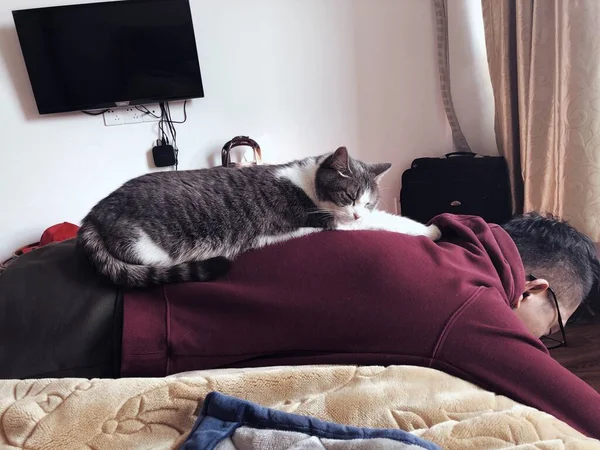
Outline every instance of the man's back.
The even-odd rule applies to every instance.
[[[379,232],[325,232],[248,253],[239,258],[227,278],[211,283],[189,283],[127,294],[125,298],[122,375],[156,376],[196,369],[304,364],[407,364],[435,367],[554,414],[569,422],[571,409],[547,399],[541,372],[531,371],[522,361],[529,358],[566,381],[569,388],[597,401],[592,419],[570,420],[578,428],[600,437],[600,404],[598,394],[553,362],[546,350],[510,309],[523,291],[525,276],[518,252],[510,238],[500,227],[487,225],[479,219],[446,215],[434,219],[443,232],[442,242],[435,243],[426,238]],[[522,386],[513,373],[529,381]]]

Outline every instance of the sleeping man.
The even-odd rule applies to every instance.
[[[561,344],[565,336],[552,340],[542,337],[559,331],[590,291],[600,272],[593,242],[566,223],[534,214],[516,218],[502,227],[485,223],[481,218],[445,214],[433,219],[444,235],[438,243],[426,238],[378,231],[322,232],[247,253],[237,258],[229,274],[216,282],[175,284],[157,288],[127,292],[122,295],[95,274],[75,253],[73,241],[46,247],[21,257],[0,276],[0,377],[80,377],[159,376],[199,369],[311,364],[416,365],[438,369],[558,417],[590,437],[600,438],[600,394],[551,358],[547,349]]]

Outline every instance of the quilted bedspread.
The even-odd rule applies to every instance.
[[[281,410],[343,424],[368,427],[399,428],[409,431],[446,449],[600,449],[600,442],[586,438],[567,425],[546,414],[481,389],[471,384],[432,369],[404,366],[378,367],[330,366],[303,366],[244,370],[238,369],[189,373],[158,379],[87,380],[77,379],[12,381],[0,381],[0,449],[171,449],[181,445],[191,430],[204,397],[211,391],[217,391]]]

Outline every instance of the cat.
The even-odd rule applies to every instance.
[[[132,288],[187,281],[209,281],[224,275],[230,267],[231,260],[243,252],[323,230],[384,230],[439,239],[442,233],[435,225],[426,226],[406,218],[375,210],[380,194],[378,184],[391,167],[390,163],[368,164],[352,158],[345,147],[340,147],[335,152],[279,165],[260,165],[237,168],[216,167],[208,169],[151,173],[130,180],[96,205],[83,220],[77,239],[78,248],[82,249],[96,269],[117,285]]]

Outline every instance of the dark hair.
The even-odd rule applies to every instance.
[[[512,237],[518,249],[527,275],[532,274],[539,278],[545,278],[556,293],[559,301],[566,307],[578,306],[587,297],[600,275],[600,265],[595,246],[590,238],[577,230],[567,222],[559,219],[550,214],[544,215],[534,212],[515,217],[501,227]]]

